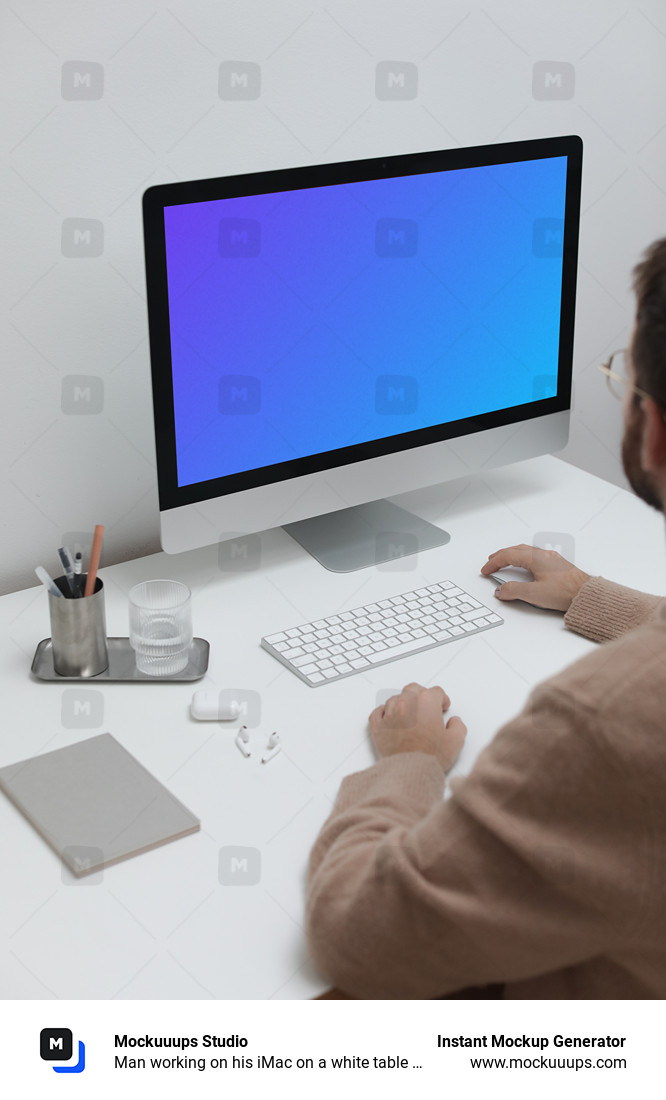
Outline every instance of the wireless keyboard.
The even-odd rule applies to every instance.
[[[502,624],[503,619],[450,581],[444,581],[263,637],[261,646],[311,687],[320,686],[427,649],[475,634]]]

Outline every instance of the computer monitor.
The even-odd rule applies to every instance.
[[[407,513],[386,515],[378,499],[558,449],[568,441],[582,152],[581,138],[569,136],[254,173],[152,187],[144,194],[144,233],[162,548],[173,553],[282,525],[331,568],[344,570],[379,561],[373,522],[386,532],[412,531]],[[417,551],[449,537],[435,528],[403,539],[402,545]]]

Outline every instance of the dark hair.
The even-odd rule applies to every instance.
[[[634,289],[637,301],[636,312],[636,323],[632,345],[632,357],[638,385],[653,397],[662,408],[666,409],[666,237],[653,243],[645,252],[641,261],[634,269]]]

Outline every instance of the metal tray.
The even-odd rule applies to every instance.
[[[109,665],[107,669],[95,676],[89,677],[63,676],[55,672],[53,662],[52,639],[47,637],[38,644],[30,670],[38,678],[44,681],[59,682],[72,681],[89,683],[96,682],[140,682],[156,684],[167,682],[185,682],[200,680],[207,671],[210,647],[208,641],[194,637],[188,664],[179,674],[168,676],[149,676],[137,670],[134,651],[131,647],[127,637],[108,637],[107,641],[109,660]]]

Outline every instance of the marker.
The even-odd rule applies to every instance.
[[[78,598],[83,595],[82,588],[82,555],[80,551],[75,554],[74,567],[75,580],[74,583],[74,596]]]
[[[44,567],[39,566],[34,569],[38,578],[44,585],[46,587],[50,594],[56,597],[62,597],[62,593]]]

